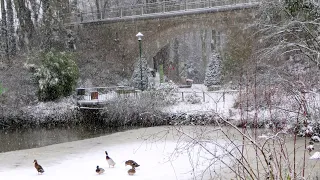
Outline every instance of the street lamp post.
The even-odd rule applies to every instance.
[[[139,50],[140,54],[139,52],[140,62],[140,87],[142,91],[144,90],[143,86],[142,77],[143,79],[142,73],[143,75],[142,70],[142,56],[141,58],[142,54],[142,51],[141,42],[143,35],[140,31],[136,36],[138,37],[139,45]]]

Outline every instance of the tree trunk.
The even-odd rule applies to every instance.
[[[50,50],[52,43],[52,30],[50,25],[51,25],[52,16],[52,12],[50,7],[50,3],[49,0],[42,0],[43,10],[43,15],[44,33],[44,40],[42,46],[43,49],[47,51]]]
[[[8,46],[9,54],[10,55],[15,55],[16,53],[16,39],[14,25],[14,17],[12,5],[12,1],[11,0],[7,0],[7,8],[8,22],[8,26],[7,24],[8,30],[8,40],[9,48]]]
[[[100,7],[100,3],[99,0],[97,0],[95,1],[97,12],[96,10],[97,15],[96,13],[97,19],[101,19]]]
[[[4,49],[5,55],[8,61],[9,61],[9,57],[8,44],[8,30],[7,25],[6,10],[4,0],[1,0],[1,10],[2,20],[1,27],[2,43],[2,48]]]
[[[20,47],[22,48],[26,48],[28,51],[32,46],[32,44],[30,44],[30,41],[32,41],[33,35],[35,32],[34,25],[32,21],[31,14],[31,12],[26,6],[25,0],[14,0],[16,12],[17,12],[17,17],[19,20],[20,29],[23,39],[24,42],[22,44],[26,47]]]
[[[38,27],[39,14],[40,6],[36,0],[29,0],[29,2],[30,2],[33,15],[35,26]]]

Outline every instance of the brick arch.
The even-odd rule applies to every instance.
[[[108,22],[95,22],[82,24],[78,26],[73,27],[76,32],[78,38],[77,47],[77,51],[80,55],[79,64],[86,64],[85,62],[92,60],[91,66],[85,65],[81,65],[79,69],[96,71],[98,73],[89,77],[82,77],[85,78],[98,79],[96,85],[104,85],[102,81],[109,78],[110,75],[115,74],[129,77],[133,69],[133,65],[139,56],[138,42],[135,36],[138,32],[142,32],[144,35],[142,43],[143,51],[149,62],[152,63],[152,58],[164,47],[174,40],[178,36],[205,29],[228,33],[235,29],[242,27],[253,22],[255,8],[251,9],[237,9],[225,11],[220,11],[212,13],[188,15],[163,18],[135,20],[128,21]],[[106,67],[111,70],[107,72]],[[113,84],[113,79],[109,81]]]

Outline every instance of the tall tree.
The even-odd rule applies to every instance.
[[[320,69],[320,61],[319,54],[320,50],[319,31],[320,27],[319,23],[320,11],[319,6],[315,3],[311,1],[291,0],[282,0],[267,2],[261,5],[259,16],[257,24],[259,29],[260,35],[262,35],[261,44],[265,46],[260,56],[263,60],[265,62],[272,60],[278,61],[280,59],[288,59],[289,56],[293,55],[296,57],[300,56],[306,62],[311,62]]]
[[[15,55],[16,53],[16,40],[14,24],[14,16],[12,4],[12,0],[6,0],[7,4],[7,12],[8,18],[7,16],[8,21],[7,25],[8,33],[8,47],[9,55]]]
[[[53,48],[57,50],[60,49],[60,50],[64,49],[66,44],[65,41],[67,41],[66,32],[67,32],[63,24],[67,19],[64,15],[68,15],[69,13],[69,2],[67,1],[51,0],[41,0],[42,4],[43,16],[40,26],[40,28],[42,36],[41,48],[46,51],[47,51]]]
[[[39,21],[40,5],[38,1],[36,0],[29,0],[31,7],[33,17],[34,21],[35,27],[37,27],[39,22],[37,21]]]
[[[52,43],[52,29],[51,25],[52,19],[52,7],[50,7],[50,0],[42,0],[43,18],[43,25],[44,25],[42,29],[43,31],[44,37],[43,35],[44,41],[42,43],[42,48],[48,51],[49,50],[50,50]]]
[[[22,33],[18,35],[24,39],[19,40],[23,42],[19,43],[24,47],[21,47],[21,48],[29,50],[32,46],[33,44],[31,43],[35,30],[31,15],[31,12],[29,8],[28,10],[27,4],[25,0],[14,0],[15,9],[17,14],[17,17],[19,21],[19,33]]]
[[[2,46],[3,50],[4,48],[5,55],[7,59],[8,60],[9,60],[9,56],[8,43],[8,31],[7,24],[6,11],[5,4],[4,0],[1,0],[1,13],[2,17],[1,28]]]

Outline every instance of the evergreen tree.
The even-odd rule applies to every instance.
[[[136,63],[133,74],[131,79],[132,83],[133,88],[134,87],[142,90],[146,90],[148,87],[148,69],[147,62],[146,58],[141,58],[141,62],[138,58],[138,63]],[[141,73],[142,75],[142,81],[141,78]],[[142,83],[142,87],[141,85]]]
[[[206,71],[204,83],[207,87],[209,87],[213,85],[219,85],[221,80],[221,60],[220,56],[217,52],[213,51],[211,55],[209,64]]]
[[[40,100],[45,101],[49,101],[53,100],[70,95],[74,90],[77,80],[79,76],[79,70],[77,65],[75,61],[75,58],[73,54],[68,52],[56,52],[50,51],[41,55],[42,64],[36,69],[35,76],[37,80],[39,87],[38,95]]]

